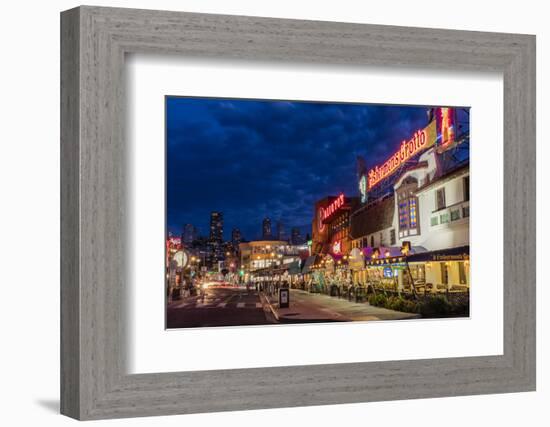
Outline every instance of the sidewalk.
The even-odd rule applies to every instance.
[[[262,301],[269,306],[275,318],[282,323],[289,323],[355,321],[388,320],[415,319],[420,315],[413,313],[405,313],[378,307],[371,306],[368,302],[362,303],[351,302],[347,300],[322,294],[313,294],[299,290],[291,289],[290,294],[290,304],[289,308],[279,308],[276,295],[271,297],[263,293],[261,295]]]

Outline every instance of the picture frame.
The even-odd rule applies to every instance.
[[[527,35],[386,26],[82,6],[61,13],[61,413],[80,420],[224,411],[528,391],[536,389],[536,303],[534,262],[536,258],[535,189],[535,36]],[[314,64],[365,65],[502,72],[504,84],[504,212],[503,355],[463,357],[432,359],[143,374],[127,374],[126,369],[125,278],[129,268],[125,258],[127,159],[125,155],[124,60],[127,53],[173,54],[209,58],[280,60]]]

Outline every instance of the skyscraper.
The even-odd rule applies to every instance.
[[[276,237],[277,239],[282,241],[286,240],[286,234],[283,222],[279,220],[276,224]]]
[[[231,238],[232,243],[235,248],[238,248],[239,243],[241,243],[242,239],[241,233],[239,229],[238,228],[234,228],[232,231]]]
[[[267,217],[263,219],[262,226],[262,239],[267,240],[268,240],[272,239],[272,235],[271,222],[270,218]]]
[[[211,241],[222,242],[223,238],[223,213],[214,211],[215,212],[211,212],[210,219],[210,231],[209,240]]]
[[[297,227],[293,227],[291,231],[291,243],[294,245],[302,244],[303,243],[301,233],[299,228]]]
[[[223,213],[219,212],[213,211],[210,216],[210,230],[208,244],[208,263],[211,268],[216,267],[217,262],[223,260],[223,249],[222,245],[223,241]]]
[[[196,227],[192,224],[188,224],[190,223],[184,225],[183,229],[182,240],[184,244],[189,245],[195,240],[198,238],[198,231]]]

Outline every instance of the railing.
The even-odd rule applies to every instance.
[[[470,201],[463,201],[432,212],[430,218],[430,226],[433,227],[445,224],[451,224],[462,219],[468,218],[470,215],[469,209]]]

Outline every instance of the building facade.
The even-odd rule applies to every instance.
[[[209,268],[216,269],[218,262],[223,261],[223,213],[215,211],[210,214],[210,224],[208,244],[208,249],[207,264]]]
[[[469,135],[455,138],[454,129],[448,127],[451,122],[449,109],[441,108],[431,113],[432,120],[424,130],[416,132],[414,138],[407,142],[403,142],[399,150],[382,165],[360,174],[358,184],[362,197],[360,207],[352,213],[350,232],[352,241],[353,279],[358,284],[376,283],[394,286],[401,290],[411,286],[435,292],[442,290],[468,291],[470,285],[469,254],[470,229],[469,224],[470,208],[469,185],[469,154],[460,156],[461,144],[469,145]],[[373,198],[379,184],[391,180],[390,190],[382,197]],[[438,118],[446,115],[447,119],[444,138]]]

